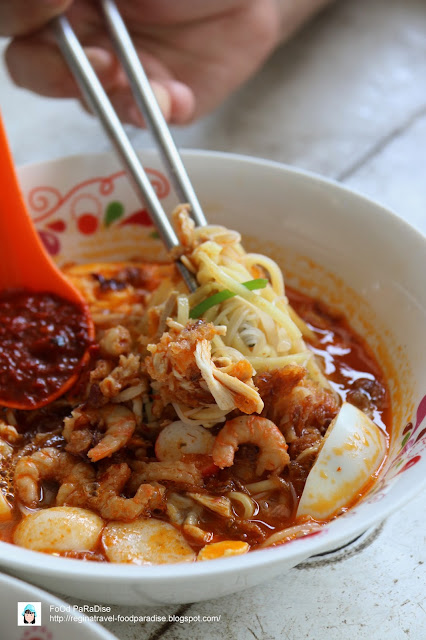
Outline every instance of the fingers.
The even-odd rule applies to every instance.
[[[188,124],[193,118],[195,111],[195,97],[193,91],[184,83],[174,80],[164,81],[163,87],[169,92],[171,104],[170,113],[170,123],[180,125]]]
[[[0,0],[0,35],[7,36],[13,36],[22,35],[34,32],[46,24],[50,19],[66,10],[72,2],[72,0],[38,0],[29,2],[28,0]]]
[[[146,127],[144,119],[135,102],[132,94],[131,89],[127,88],[110,96],[113,105],[120,119],[125,122],[141,127]],[[172,103],[170,94],[162,85],[152,81],[151,87],[163,114],[164,118],[169,122],[172,115]]]
[[[14,82],[19,86],[31,90],[48,97],[81,97],[80,91],[59,50],[53,42],[33,36],[13,40],[6,49],[5,58],[8,70]],[[113,53],[101,47],[86,47],[85,52],[110,98],[121,120],[137,126],[144,126],[143,119],[136,106],[127,80]],[[152,87],[166,121],[172,124],[185,124],[192,119],[195,105],[193,92],[184,84],[167,77],[153,66],[150,75]]]
[[[188,123],[192,118],[195,108],[195,99],[193,93],[186,85],[174,80],[151,80],[151,87],[160,107],[164,117],[168,123],[173,124],[180,125]],[[134,102],[130,93],[129,98],[124,108],[117,111],[122,120],[138,126],[146,126],[138,108]],[[114,104],[117,104],[117,96],[115,96]]]
[[[8,46],[5,53],[5,60],[10,76],[18,86],[31,90],[48,97],[76,97],[80,95],[78,87],[61,54],[56,45],[41,41],[35,37],[14,39]],[[94,68],[107,90],[113,90],[120,81],[120,76],[117,63],[113,55],[108,51],[99,47],[87,47],[85,51]]]
[[[171,124],[185,124],[191,121],[195,107],[195,100],[192,91],[187,87],[181,83],[176,81],[152,81],[151,86],[166,121]],[[119,118],[123,123],[127,123],[142,128],[146,127],[145,121],[134,100],[130,87],[126,86],[119,89],[115,90],[109,92],[109,97],[114,108]],[[82,106],[89,112],[91,112],[90,108],[82,100]]]

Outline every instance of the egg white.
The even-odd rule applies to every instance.
[[[386,453],[387,443],[385,435],[366,415],[352,404],[344,402],[338,414],[329,427],[316,460],[309,474],[298,506],[297,517],[308,516],[318,520],[327,520],[343,508],[351,505],[364,488],[381,465]]]

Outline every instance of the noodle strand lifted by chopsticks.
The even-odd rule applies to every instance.
[[[153,387],[165,403],[171,402],[181,420],[187,424],[200,424],[208,428],[224,420],[229,413],[236,409],[248,413],[262,413],[263,403],[253,381],[254,375],[294,364],[305,366],[308,375],[323,386],[330,387],[302,336],[312,337],[309,329],[290,307],[286,297],[283,276],[277,264],[268,257],[258,254],[247,254],[242,246],[239,233],[218,226],[196,227],[188,215],[188,205],[181,205],[172,213],[181,245],[179,256],[195,275],[199,286],[194,293],[179,293],[176,300],[176,314],[167,320],[168,333],[164,334],[159,343],[148,345],[148,372],[154,379]]]

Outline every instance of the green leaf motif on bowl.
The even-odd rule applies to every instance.
[[[122,203],[117,201],[111,201],[107,206],[105,211],[104,222],[105,227],[109,227],[114,222],[122,217],[124,213],[124,207]]]

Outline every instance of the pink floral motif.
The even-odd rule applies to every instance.
[[[152,226],[152,222],[146,209],[137,210],[126,216],[124,205],[113,198],[105,203],[105,198],[113,195],[119,181],[127,179],[125,171],[120,171],[107,176],[101,176],[89,179],[77,184],[63,195],[58,189],[48,186],[39,186],[32,189],[28,195],[28,201],[42,241],[50,255],[55,256],[61,252],[61,242],[57,234],[63,233],[67,228],[67,223],[60,218],[50,219],[56,214],[61,215],[61,209],[65,204],[69,207],[69,211],[79,233],[85,236],[95,234],[99,229],[115,224],[119,226],[132,225]],[[164,198],[170,193],[170,186],[166,177],[160,172],[154,169],[148,168],[145,170],[157,195],[160,199]]]
[[[420,429],[426,416],[426,396],[424,396],[419,404],[416,413],[416,421],[414,427],[411,421],[407,424],[402,433],[402,438],[399,452],[393,461],[385,476],[380,478],[368,494],[368,503],[375,503],[381,500],[385,497],[386,493],[385,489],[390,477],[396,476],[408,470],[418,463],[421,459],[420,452],[426,448],[426,428]],[[412,455],[408,458],[408,452]]]
[[[44,626],[35,628],[31,629],[26,629],[22,634],[20,640],[54,640],[52,632]]]
[[[31,190],[28,196],[29,205],[33,212],[41,214],[38,216],[34,216],[34,220],[36,223],[48,217],[56,211],[63,202],[60,192],[54,188],[46,186],[38,187]]]
[[[58,189],[47,186],[39,186],[34,188],[29,192],[28,199],[29,205],[33,212],[39,215],[34,216],[35,223],[39,223],[54,214],[65,202],[71,198],[78,192],[85,188],[93,185],[97,185],[99,196],[106,196],[112,194],[115,188],[114,181],[127,176],[125,171],[120,171],[108,176],[103,176],[92,178],[77,184],[65,194],[62,196]],[[145,170],[156,192],[157,196],[161,199],[166,197],[170,191],[170,186],[166,177],[160,172],[154,169],[146,168]]]
[[[398,472],[398,474],[404,472],[416,464],[421,460],[421,456],[417,455],[412,458],[410,458]]]
[[[123,220],[120,224],[120,226],[125,226],[131,224],[136,224],[144,226],[153,226],[153,223],[151,219],[147,210],[146,209],[142,209],[135,212],[128,217]]]
[[[418,454],[426,448],[426,428],[420,429],[426,416],[426,394],[420,402],[416,412],[416,420],[414,426],[410,421],[406,426],[403,431],[400,451],[392,463],[392,469],[398,469],[397,475],[406,471],[419,462],[422,457]],[[414,454],[409,458],[407,454],[409,453]]]
[[[161,199],[166,198],[170,191],[170,185],[168,181],[162,173],[156,170],[147,168],[145,170],[155,191],[158,198]]]
[[[42,230],[38,232],[41,240],[45,248],[50,255],[54,256],[58,254],[60,250],[60,243],[58,239],[54,233],[47,231]]]
[[[401,450],[399,456],[403,452],[408,452],[415,446],[421,444],[426,444],[426,427],[420,431],[420,429],[426,416],[426,394],[419,404],[416,414],[416,421],[414,426],[409,422],[403,433],[404,437],[401,443]]]
[[[64,232],[66,230],[67,226],[65,222],[65,221],[58,219],[60,220],[53,221],[47,224],[46,227],[47,227],[53,231],[60,233]]]
[[[89,213],[99,219],[102,216],[103,208],[101,200],[92,194],[88,193],[81,193],[70,201],[70,212],[73,219],[79,219],[80,216]]]
[[[426,415],[426,395],[425,395],[419,405],[416,415],[416,421],[415,430],[419,427]]]
[[[80,232],[85,235],[90,235],[96,232],[98,228],[99,224],[97,217],[92,214],[88,213],[83,213],[77,220],[77,225]]]

